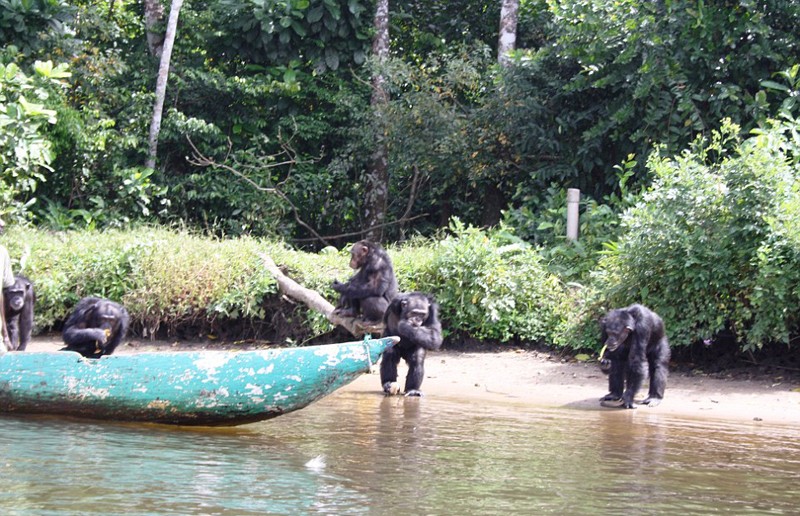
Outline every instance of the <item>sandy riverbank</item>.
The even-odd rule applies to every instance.
[[[493,351],[461,351],[445,350],[429,354],[426,364],[426,376],[422,388],[426,396],[460,399],[473,399],[477,402],[526,404],[547,408],[564,407],[579,410],[622,410],[601,407],[598,400],[607,392],[607,377],[601,373],[596,364],[566,361],[545,353],[525,350]],[[800,424],[800,385],[779,375],[760,375],[753,379],[719,379],[700,374],[680,374],[671,372],[663,403],[655,408],[643,406],[636,410],[688,417],[722,419],[779,424]],[[159,350],[199,349],[198,344],[153,342],[134,339],[119,348],[119,353]],[[380,381],[376,373],[363,376],[345,388],[359,391],[380,392]],[[58,350],[62,345],[58,336],[36,337],[29,347],[30,352]],[[406,371],[401,362],[401,384]],[[640,394],[640,399],[646,395],[646,385]]]

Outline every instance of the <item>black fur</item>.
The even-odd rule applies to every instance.
[[[398,294],[398,287],[391,260],[387,253],[380,245],[363,239],[352,246],[351,253],[350,267],[357,271],[347,282],[342,283],[337,280],[333,282],[332,288],[342,296],[334,313],[348,317],[357,317],[362,316],[366,320],[372,322],[380,322],[389,304]]]
[[[381,383],[385,392],[389,392],[390,384],[397,381],[397,366],[401,358],[405,360],[409,368],[405,385],[405,392],[407,396],[421,395],[420,389],[424,376],[424,361],[428,350],[438,350],[442,345],[441,325],[438,319],[438,305],[431,296],[417,292],[399,295],[391,302],[384,316],[385,329],[384,336],[401,336],[400,342],[383,353],[380,371]]]
[[[64,325],[62,333],[62,337],[66,345],[65,350],[75,351],[86,357],[95,358],[105,355],[111,355],[127,334],[129,322],[129,316],[127,311],[122,305],[106,299],[94,297],[84,297],[76,306]]]
[[[606,347],[605,358],[610,362],[609,381],[609,392],[600,402],[622,400],[622,406],[626,408],[635,408],[634,398],[641,387],[645,377],[649,374],[650,382],[648,397],[641,403],[656,407],[663,399],[667,381],[670,350],[662,319],[654,312],[642,305],[636,304],[623,308],[610,311],[601,322],[604,343]]]
[[[3,289],[5,319],[11,344],[10,351],[24,351],[30,341],[33,327],[35,296],[33,285],[25,276],[17,275],[12,286]]]

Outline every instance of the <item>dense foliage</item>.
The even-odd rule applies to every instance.
[[[251,337],[296,342],[333,329],[321,316],[283,300],[272,277],[261,264],[259,253],[269,254],[293,279],[333,300],[336,296],[329,284],[335,279],[343,280],[351,276],[348,251],[309,253],[290,249],[280,244],[246,237],[222,240],[160,229],[90,231],[55,233],[15,227],[0,239],[14,258],[14,270],[24,273],[34,282],[37,296],[36,325],[40,331],[57,328],[80,297],[96,294],[122,302],[131,314],[134,331],[142,336]],[[448,333],[460,333],[491,340],[548,341],[559,321],[557,306],[563,299],[557,278],[546,271],[533,248],[504,231],[487,233],[454,222],[451,235],[439,241],[420,240],[401,247],[389,248],[402,291],[418,290],[435,293],[441,304],[443,320]]]
[[[725,330],[732,331],[746,348],[758,348],[777,339],[788,344],[797,335],[800,306],[799,248],[795,238],[800,220],[795,216],[800,205],[800,183],[798,122],[790,120],[777,123],[744,142],[738,139],[739,128],[728,121],[708,139],[700,139],[688,150],[676,157],[652,156],[647,166],[654,177],[654,184],[622,219],[623,233],[601,265],[601,271],[607,276],[598,284],[617,305],[632,299],[640,300],[661,314],[669,328],[673,344],[682,345],[713,337]]]
[[[663,313],[681,345],[729,331],[751,349],[772,340],[791,342],[797,330],[796,243],[797,114],[800,4],[783,0],[750,1],[528,0],[520,2],[517,44],[510,67],[499,67],[496,54],[500,2],[391,2],[391,56],[383,63],[369,58],[375,3],[365,0],[186,0],[172,57],[156,170],[144,168],[158,59],[150,53],[145,35],[164,27],[145,24],[142,0],[0,0],[0,217],[70,234],[64,257],[77,263],[74,272],[44,276],[43,325],[53,325],[79,293],[77,271],[110,252],[92,239],[95,230],[154,224],[188,229],[185,239],[200,250],[183,264],[160,254],[179,244],[164,234],[154,247],[127,244],[152,235],[97,232],[116,249],[131,248],[139,267],[153,268],[153,278],[121,264],[90,289],[126,298],[138,313],[140,328],[179,327],[183,317],[214,323],[215,317],[256,317],[269,291],[258,278],[244,280],[254,290],[219,301],[233,287],[224,282],[197,296],[171,290],[170,278],[191,277],[188,267],[203,268],[202,253],[228,258],[207,270],[255,270],[249,238],[287,241],[309,251],[358,239],[364,227],[365,174],[377,139],[386,144],[389,172],[388,240],[412,242],[394,249],[402,285],[439,294],[451,322],[447,330],[489,339],[535,341],[589,347],[594,318],[609,305],[644,301]],[[564,239],[564,195],[569,186],[583,191],[581,237],[577,243]],[[389,102],[371,105],[371,78],[384,76]],[[159,302],[137,298],[138,289],[164,290]],[[188,236],[198,231],[221,239],[214,244]],[[48,260],[55,262],[56,244],[42,244]],[[125,263],[126,251],[112,251],[111,263]],[[324,290],[328,281],[311,274],[308,281]],[[320,319],[301,317],[319,330]],[[45,233],[23,239],[46,242]],[[152,251],[155,263],[140,261]]]

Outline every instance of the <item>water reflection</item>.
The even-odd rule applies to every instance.
[[[731,512],[739,514],[794,513],[799,499],[800,443],[796,428],[670,418],[653,411],[622,411],[538,410],[522,405],[492,405],[467,400],[384,398],[376,393],[340,392],[303,410],[268,422],[230,429],[195,429],[98,423],[41,418],[0,418],[0,470],[5,486],[0,492],[1,514],[237,514],[460,514],[549,513],[605,514],[631,512],[639,514]],[[325,467],[306,467],[309,459],[323,456]]]

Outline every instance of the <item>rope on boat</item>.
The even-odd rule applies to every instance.
[[[365,349],[369,366],[369,370],[370,374],[374,373],[374,369],[375,365],[373,363],[371,359],[370,348],[368,342],[372,339],[371,334],[367,333],[364,336],[363,342]]]

